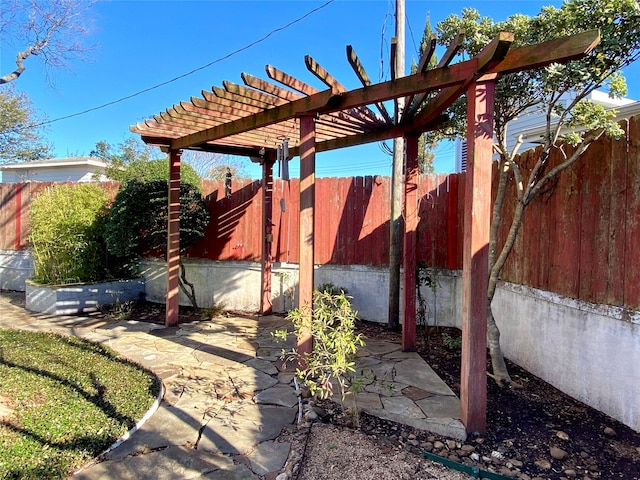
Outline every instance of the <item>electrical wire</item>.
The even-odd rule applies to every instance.
[[[334,2],[336,0],[328,0],[324,4],[309,11],[303,15],[288,23],[272,30],[262,37],[240,48],[197,68],[168,80],[115,100],[78,112],[53,119],[22,127],[19,131],[51,124],[60,121],[83,115],[119,103],[169,84],[212,66],[253,47],[263,42],[273,35],[282,31],[290,27]]]

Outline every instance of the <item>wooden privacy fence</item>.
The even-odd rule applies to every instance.
[[[501,276],[505,280],[591,302],[622,306],[636,310],[640,310],[640,121],[635,118],[624,123],[628,137],[618,141],[603,139],[592,146],[584,157],[560,176],[556,183],[527,207],[522,230]],[[350,178],[320,178],[316,180],[315,261],[320,264],[342,264],[385,265],[388,261],[390,200],[390,180],[386,177],[354,177]],[[205,238],[188,252],[188,256],[222,260],[260,260],[262,209],[261,181],[233,181],[231,194],[227,199],[223,182],[205,181],[203,187],[211,215]],[[464,174],[420,176],[419,184],[418,260],[437,268],[456,270],[462,267]],[[298,263],[298,233],[299,181],[293,179],[287,182],[276,180],[273,184],[273,262]],[[28,206],[33,195],[50,184],[44,183],[0,184],[0,249],[11,250],[26,248],[28,231]],[[503,214],[508,221],[515,202],[515,190],[511,185]],[[537,153],[525,152],[521,163],[531,166]],[[505,221],[499,235],[499,244],[503,244],[510,223]],[[559,152],[549,160],[553,164],[560,160]]]
[[[390,202],[390,181],[388,177],[366,177],[316,179],[315,260],[317,264],[345,264],[384,265],[388,263]],[[233,182],[231,196],[226,198],[223,182],[205,181],[203,187],[205,195],[209,202],[212,219],[205,239],[189,252],[190,256],[224,260],[259,260],[261,244],[262,201],[260,181]],[[463,205],[458,199],[458,175],[421,176],[419,187],[421,200],[420,209],[419,247],[420,259],[439,268],[460,269],[461,246],[457,239],[462,237],[462,226],[459,222],[458,205]],[[273,262],[298,263],[298,244],[299,180],[293,179],[287,182],[276,179],[273,185]]]

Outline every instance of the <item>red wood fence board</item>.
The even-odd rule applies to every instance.
[[[609,228],[609,246],[607,264],[607,292],[605,297],[601,299],[603,303],[614,305],[624,305],[624,275],[621,273],[626,271],[625,256],[626,217],[627,206],[626,202],[627,178],[627,141],[615,141],[610,143],[611,149],[609,153],[611,158],[610,178],[608,184],[610,191]],[[629,136],[628,122],[624,121],[621,125]]]
[[[626,202],[626,220],[625,271],[620,273],[624,276],[624,306],[631,309],[640,309],[640,117],[634,117],[629,122]]]

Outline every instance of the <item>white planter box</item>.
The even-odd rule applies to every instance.
[[[112,305],[118,302],[122,303],[132,300],[139,300],[144,294],[145,287],[143,279],[135,279],[87,284],[78,284],[55,286],[49,286],[37,284],[29,280],[26,281],[26,308],[32,311],[54,315],[68,315],[86,313],[94,311],[105,305]]]

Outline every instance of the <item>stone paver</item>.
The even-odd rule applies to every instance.
[[[287,460],[290,449],[290,443],[285,443],[263,442],[256,447],[254,451],[247,456],[250,462],[252,470],[259,475],[263,475],[276,470],[282,466]]]
[[[35,331],[51,331],[102,342],[126,357],[151,369],[163,380],[165,395],[157,411],[126,441],[105,455],[102,462],[91,465],[76,476],[83,480],[173,479],[212,478],[223,480],[275,478],[284,468],[290,444],[274,442],[285,426],[294,422],[297,414],[297,399],[292,381],[295,366],[291,365],[284,371],[280,357],[282,349],[289,350],[296,344],[292,337],[280,345],[269,333],[288,324],[282,317],[232,317],[181,325],[177,328],[168,328],[133,320],[110,322],[90,317],[56,317],[32,314],[0,297],[0,328],[14,328]],[[461,439],[467,436],[458,418],[459,400],[417,353],[401,352],[401,345],[371,339],[365,347],[358,350],[358,367],[364,388],[358,395],[358,407],[379,417]]]

